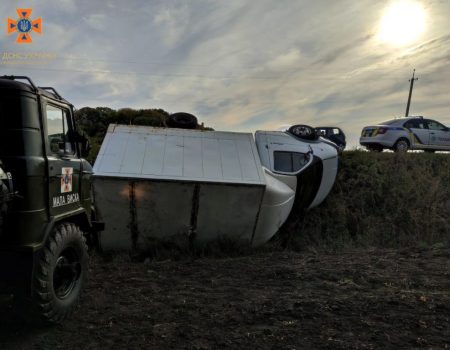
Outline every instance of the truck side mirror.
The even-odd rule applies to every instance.
[[[80,142],[81,157],[82,156],[83,158],[87,157],[92,147],[91,146],[88,138],[86,136],[82,142]]]
[[[91,149],[91,146],[89,140],[87,136],[84,132],[82,133],[75,131],[74,134],[74,138],[79,147],[81,155],[82,158],[87,157]]]

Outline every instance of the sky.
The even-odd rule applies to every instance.
[[[362,127],[405,115],[410,80],[414,68],[419,79],[415,83],[410,111],[410,115],[424,115],[450,126],[450,0],[314,0],[182,0],[113,1],[61,0],[18,1],[6,0],[0,3],[3,29],[0,33],[0,74],[29,75],[39,86],[53,86],[77,108],[104,106],[115,108],[161,108],[171,113],[182,111],[194,114],[207,125],[217,130],[242,131],[275,130],[287,125],[338,126],[346,132],[349,148],[356,147]],[[18,19],[16,8],[32,8],[30,19],[42,18],[42,34],[31,32],[33,42],[29,44],[16,44],[17,33],[7,34],[7,18]]]

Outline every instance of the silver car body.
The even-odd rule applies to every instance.
[[[360,139],[360,144],[370,149],[395,149],[399,140],[407,140],[410,149],[415,150],[429,150],[450,151],[450,129],[439,122],[421,117],[409,117],[403,118],[395,119],[372,126],[368,126],[363,128]]]

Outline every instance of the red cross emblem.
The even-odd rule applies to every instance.
[[[18,43],[31,43],[32,41],[30,33],[33,31],[42,34],[42,18],[40,17],[34,20],[31,20],[30,17],[32,9],[16,9],[19,16],[18,20],[14,20],[8,17],[7,24],[7,31],[9,35],[18,31],[18,35],[16,41]]]

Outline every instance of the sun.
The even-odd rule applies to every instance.
[[[425,31],[426,14],[424,9],[421,4],[416,1],[408,0],[398,0],[392,2],[386,9],[379,26],[379,37],[381,41],[393,44],[399,46],[407,45],[418,39],[421,34]]]

